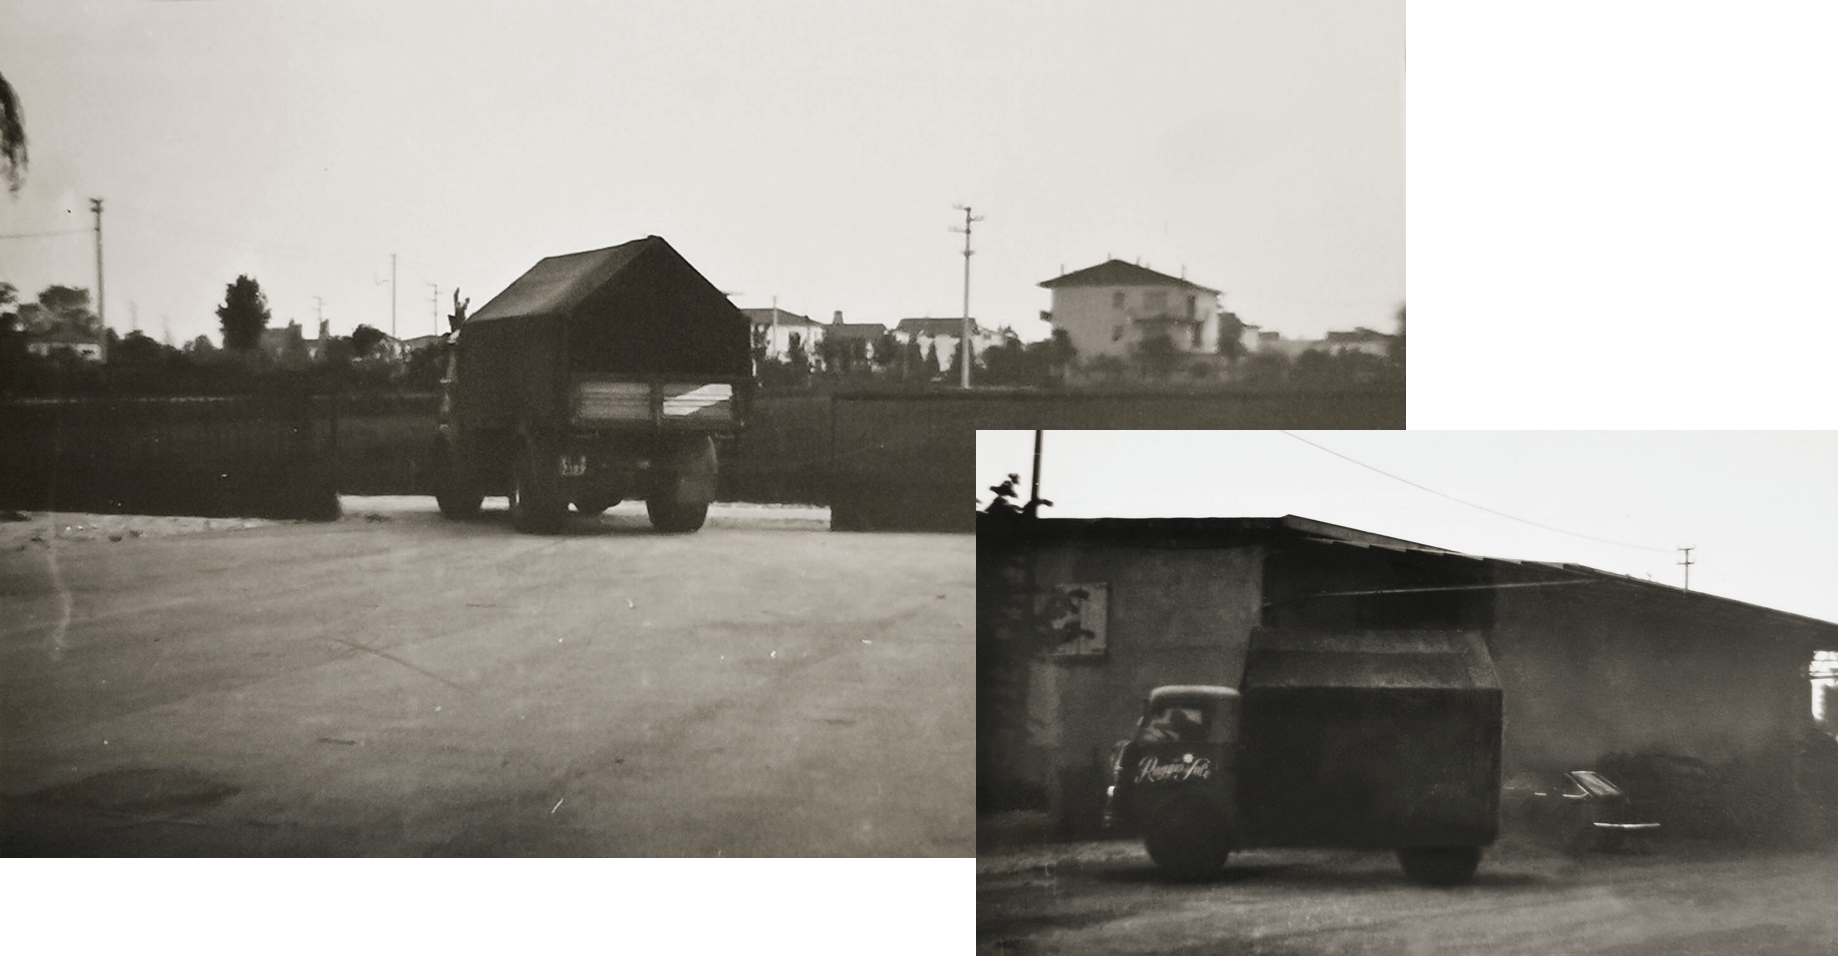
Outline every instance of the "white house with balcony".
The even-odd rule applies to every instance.
[[[1147,337],[1164,332],[1181,353],[1213,353],[1218,347],[1219,290],[1113,258],[1101,264],[1038,283],[1052,292],[1052,308],[1046,319],[1056,328],[1066,330],[1081,360],[1103,355],[1126,357]]]

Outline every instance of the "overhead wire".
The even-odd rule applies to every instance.
[[[1285,430],[1282,434],[1357,465],[1416,488],[1485,512],[1545,530],[1598,542],[1635,549],[1669,554],[1679,549],[1659,548],[1611,540],[1547,525],[1464,500],[1383,470]]]
[[[0,240],[23,239],[38,238],[88,233],[93,232],[92,228],[73,228],[71,229],[57,230],[33,233],[9,234],[0,234]]]

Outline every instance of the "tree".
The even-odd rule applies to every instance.
[[[1224,312],[1219,315],[1218,353],[1226,359],[1235,376],[1237,363],[1249,353],[1242,340],[1246,325],[1235,313]]]
[[[1166,331],[1158,330],[1144,336],[1135,347],[1135,355],[1142,367],[1158,378],[1165,378],[1171,373],[1181,354],[1174,342]]]
[[[0,75],[0,166],[3,166],[10,193],[16,196],[23,186],[25,169],[28,161],[26,140],[20,103],[14,90],[4,77]]]
[[[370,357],[373,351],[387,336],[379,330],[365,324],[359,324],[350,337],[353,349],[358,359]]]
[[[1406,312],[1404,304],[1400,304],[1396,314],[1397,324],[1397,331],[1395,336],[1389,344],[1388,359],[1399,375],[1405,372],[1406,358]]]
[[[296,322],[290,321],[285,328],[281,350],[277,357],[277,364],[282,368],[290,370],[301,370],[307,367],[310,362],[310,353],[305,343],[301,326]]]
[[[793,375],[800,381],[809,374],[809,358],[801,335],[795,332],[790,334],[785,360]]]
[[[28,304],[20,309],[20,318],[28,333],[43,334],[66,329],[88,339],[98,341],[102,339],[101,319],[89,308],[90,296],[88,289],[53,285],[40,292],[36,305]]]
[[[923,374],[926,381],[936,380],[941,375],[941,370],[935,341],[928,343],[924,359],[924,365]]]
[[[889,331],[882,334],[875,342],[873,348],[872,361],[875,366],[885,369],[895,364],[898,360],[901,348],[901,344],[893,332]]]
[[[984,350],[982,358],[986,373],[983,379],[985,384],[1030,384],[1033,377],[1030,356],[1016,333],[1010,328],[1005,326],[998,330],[999,343]]]
[[[1063,328],[1054,328],[1048,344],[1047,355],[1049,367],[1055,380],[1063,383],[1067,370],[1076,362],[1077,350],[1067,330]]]
[[[271,317],[265,297],[255,279],[240,274],[236,281],[226,286],[226,302],[215,311],[220,320],[225,350],[247,352],[257,347]]]
[[[405,388],[426,391],[434,391],[438,389],[445,367],[445,347],[436,343],[415,350],[409,354],[403,384]]]
[[[1289,379],[1292,363],[1286,353],[1275,349],[1265,349],[1251,354],[1243,364],[1240,381],[1247,385],[1255,387],[1273,387],[1282,385]]]
[[[19,315],[10,311],[0,311],[0,396],[8,395],[17,388],[28,364],[28,355],[25,330],[20,326]],[[13,302],[17,291],[9,284],[0,282],[0,304]]]
[[[132,330],[128,335],[111,344],[110,355],[111,363],[126,366],[142,365],[147,366],[156,366],[164,360],[166,347],[138,330]]]

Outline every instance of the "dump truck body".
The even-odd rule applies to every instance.
[[[1243,682],[1243,748],[1239,789],[1245,832],[1260,845],[1390,848],[1421,846],[1482,846],[1498,836],[1503,697],[1484,646],[1476,635],[1458,633],[1322,634],[1261,630],[1253,634]]]

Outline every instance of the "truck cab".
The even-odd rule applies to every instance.
[[[1114,747],[1105,811],[1105,826],[1141,830],[1150,856],[1160,866],[1180,873],[1203,873],[1221,866],[1235,845],[1235,785],[1239,692],[1226,686],[1176,685],[1154,688],[1146,698],[1134,734]]]

